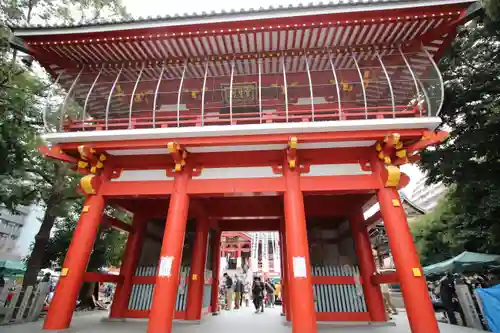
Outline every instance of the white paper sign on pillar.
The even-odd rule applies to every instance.
[[[305,257],[296,256],[298,257],[293,257],[293,262],[292,260],[293,266],[293,276],[296,278],[306,278],[307,276],[307,270],[306,266]]]
[[[160,258],[160,265],[159,269],[158,276],[163,277],[171,277],[172,275],[172,266],[174,258],[173,256],[165,256]]]

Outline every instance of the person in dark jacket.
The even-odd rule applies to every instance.
[[[261,280],[257,275],[254,279],[252,287],[252,297],[254,305],[256,310],[255,313],[264,312],[264,302],[263,304],[265,288],[264,285]]]
[[[439,288],[440,298],[444,307],[449,320],[450,324],[454,325],[458,325],[457,318],[456,320],[455,312],[459,312],[463,322],[464,326],[466,325],[465,317],[459,303],[458,304],[455,287],[455,281],[452,273],[447,273],[444,278],[441,279]]]
[[[234,291],[235,295],[234,299],[235,305],[235,309],[239,309],[241,306],[242,302],[243,288],[243,284],[240,277],[237,276],[235,277],[236,281],[234,285]]]
[[[226,310],[230,310],[232,309],[233,295],[233,281],[231,277],[226,273],[223,274],[223,275],[225,279],[225,283],[226,301]]]

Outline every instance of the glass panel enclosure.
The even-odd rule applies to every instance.
[[[125,67],[96,67],[62,73],[54,90],[52,101],[61,100],[61,105],[56,112],[53,106],[47,108],[45,117],[49,131],[59,128],[64,131],[174,127],[193,127],[200,126],[348,120],[355,119],[377,119],[436,116],[441,106],[443,95],[442,79],[433,61],[423,49],[402,50],[395,48],[358,50],[354,52],[312,51],[293,52],[268,55],[257,58],[250,56],[227,57],[165,64],[136,64]]]

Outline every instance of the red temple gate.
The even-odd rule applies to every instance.
[[[51,147],[41,149],[46,156],[70,163],[83,175],[79,189],[86,199],[44,327],[50,330],[69,328],[78,291],[83,281],[108,281],[118,283],[111,318],[149,317],[148,333],[171,332],[173,318],[195,320],[216,309],[221,235],[222,231],[280,231],[284,310],[294,332],[315,333],[317,320],[386,322],[380,284],[400,282],[412,333],[439,332],[423,275],[397,190],[407,185],[410,180],[398,167],[418,160],[420,151],[445,139],[446,133],[434,131],[441,121],[437,116],[443,103],[443,82],[435,63],[453,38],[456,27],[466,21],[471,1],[436,0],[353,3],[187,17],[71,27],[14,27],[16,46],[33,55],[55,79],[54,94],[59,88],[67,93],[59,110],[47,109],[44,115]],[[104,221],[129,233],[119,277],[86,272],[86,266],[106,205],[118,205],[135,214],[132,226],[116,220]],[[362,207],[377,198],[397,270],[394,275],[377,274]]]

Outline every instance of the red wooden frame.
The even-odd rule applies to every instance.
[[[315,284],[355,284],[355,280],[353,276],[313,276],[312,279],[312,283]]]
[[[229,179],[216,179],[198,180],[194,179],[189,181],[187,193],[193,195],[217,195],[249,193],[283,193],[285,190],[284,180],[280,177],[278,178]],[[301,178],[301,188],[303,192],[319,193],[324,192],[335,193],[364,193],[376,190],[383,187],[382,183],[376,176],[370,175],[354,175],[350,176],[319,176],[309,177],[305,176]],[[102,184],[100,188],[100,192],[103,196],[110,197],[131,198],[140,196],[147,197],[165,197],[171,194],[173,190],[173,181],[129,181],[125,182],[107,182]]]
[[[371,282],[373,284],[379,284],[377,285],[384,284],[394,284],[399,283],[399,279],[397,274],[396,272],[393,272],[389,273],[380,273],[373,276],[372,275]]]
[[[291,134],[257,134],[253,135],[218,136],[204,137],[176,138],[175,141],[183,147],[189,150],[189,147],[220,146],[254,145],[275,144],[286,144],[289,140]],[[298,133],[294,134],[299,143],[328,142],[383,140],[390,130],[357,130],[355,131],[321,132],[313,133]],[[162,139],[138,139],[107,141],[97,141],[90,143],[77,142],[67,143],[60,143],[59,146],[63,151],[72,151],[76,153],[79,146],[86,144],[99,151],[104,150],[133,149],[166,148],[172,140],[171,138],[166,138]],[[426,128],[419,129],[397,129],[402,141],[411,140],[419,140],[425,132],[430,131]]]
[[[94,272],[85,272],[84,277],[84,281],[87,282],[104,282],[115,283],[119,283],[123,281],[123,276],[117,275],[109,274]]]

